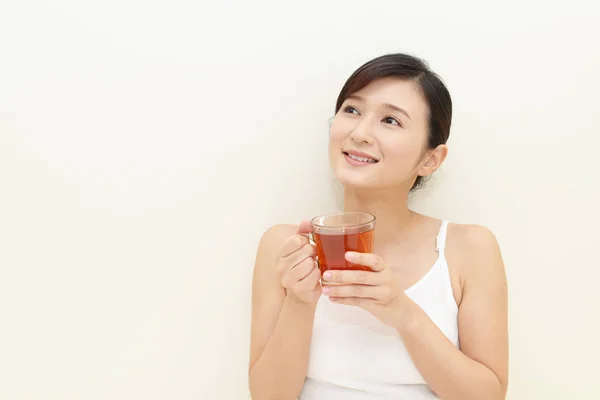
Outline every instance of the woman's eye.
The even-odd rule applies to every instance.
[[[401,126],[400,122],[396,119],[392,117],[386,117],[383,121],[386,123],[393,125]]]
[[[359,113],[357,109],[351,106],[348,106],[344,108],[344,110],[347,114],[348,113],[359,115]]]

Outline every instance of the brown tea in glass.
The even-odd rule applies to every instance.
[[[363,266],[348,262],[345,258],[345,253],[349,251],[364,253],[372,253],[374,226],[375,228],[375,217],[370,214],[358,212],[343,212],[341,213],[330,214],[317,217],[312,220],[313,231],[313,235],[317,252],[317,260],[321,273],[330,270],[341,270],[345,269],[358,270],[370,270],[369,267]]]

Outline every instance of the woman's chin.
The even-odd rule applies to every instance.
[[[385,186],[381,180],[380,170],[374,169],[375,166],[357,167],[348,165],[346,161],[342,159],[338,159],[333,165],[333,171],[335,178],[346,188],[344,189],[356,190],[377,189]]]
[[[374,189],[378,187],[377,182],[373,182],[373,180],[363,175],[355,174],[349,174],[344,173],[340,174],[336,174],[337,180],[343,185],[345,189],[356,190]]]

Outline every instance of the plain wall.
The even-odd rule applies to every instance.
[[[421,56],[447,81],[455,106],[449,156],[442,169],[412,201],[414,209],[456,222],[487,224],[497,235],[505,259],[510,291],[510,399],[600,399],[597,377],[600,302],[598,248],[600,167],[595,159],[600,144],[597,113],[600,63],[598,15],[571,1],[568,9],[541,2],[503,2],[488,9],[487,2],[315,1],[302,2],[194,1],[6,1],[0,4],[0,394],[2,400],[136,399],[246,399],[251,279],[256,246],[263,231],[273,223],[293,223],[337,208],[339,189],[331,178],[327,158],[328,124],[339,89],[353,70],[374,56],[399,51]]]

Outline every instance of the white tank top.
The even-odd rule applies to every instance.
[[[316,308],[307,375],[299,400],[361,400],[384,399],[407,399],[414,400],[439,398],[432,392],[414,364],[399,335],[395,329],[382,323],[365,310],[357,307],[331,303],[326,296],[321,296]],[[438,259],[424,277],[405,291],[408,297],[421,307],[444,334],[457,348],[459,347],[457,318],[458,308],[454,297],[447,263],[444,254],[445,243],[448,222],[443,220],[437,239]]]

